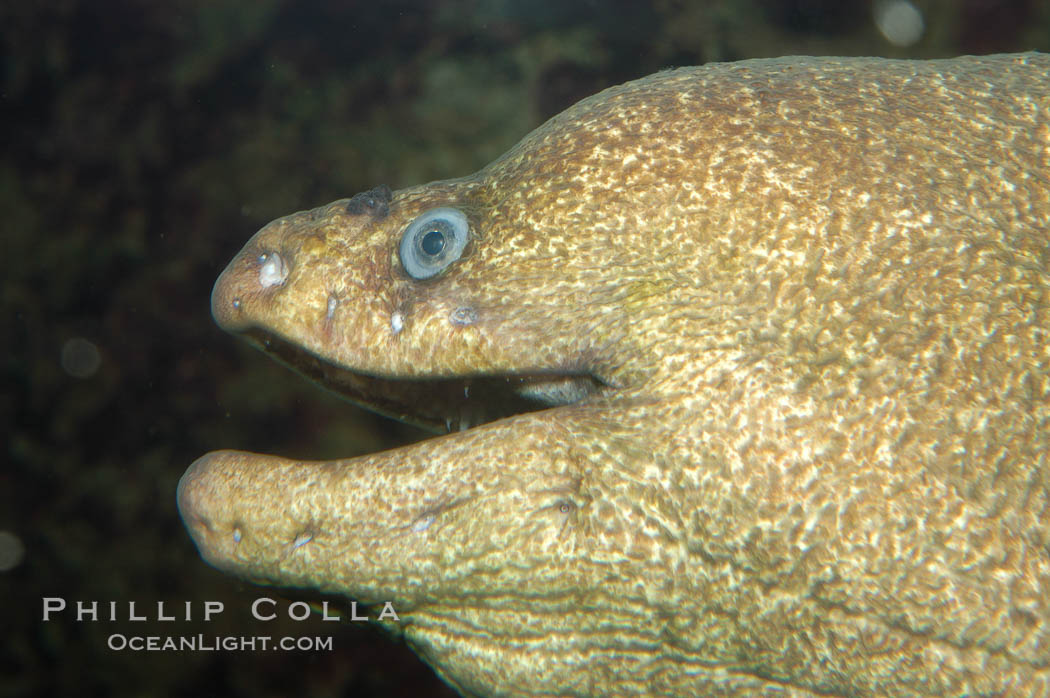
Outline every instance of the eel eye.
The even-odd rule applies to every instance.
[[[411,277],[418,280],[430,278],[443,271],[461,256],[469,237],[469,224],[465,215],[458,209],[443,207],[429,210],[418,217],[406,228],[399,246],[399,255],[402,266]]]

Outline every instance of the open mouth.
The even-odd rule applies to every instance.
[[[579,402],[593,395],[611,389],[590,374],[557,373],[497,375],[480,375],[440,378],[400,378],[380,377],[352,371],[323,359],[276,335],[255,328],[244,332],[244,337],[284,364],[333,392],[383,415],[437,432],[458,431],[510,416]]]

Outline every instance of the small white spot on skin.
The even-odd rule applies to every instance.
[[[399,312],[391,313],[390,324],[392,332],[395,335],[399,334],[403,328],[403,315]]]
[[[295,539],[292,544],[292,550],[294,550],[305,545],[311,541],[314,535],[307,533],[303,533],[298,535]]]
[[[463,431],[468,429],[472,426],[471,417],[465,410],[457,417],[446,417],[446,429],[448,433],[452,433],[454,431]]]
[[[432,525],[435,520],[434,516],[428,514],[416,520],[412,525],[411,530],[414,532],[421,532],[427,530]]]
[[[339,303],[338,299],[333,295],[329,295],[327,305],[326,320],[330,321],[333,317],[336,309]]]
[[[242,534],[239,528],[234,528],[233,533],[233,538],[235,543],[239,543],[242,538]]]
[[[281,256],[276,253],[263,253],[258,256],[259,268],[259,284],[264,288],[283,284],[287,278],[288,274],[288,268]]]
[[[477,311],[469,307],[458,307],[450,314],[449,319],[452,324],[460,326],[467,326],[473,324],[477,321]]]

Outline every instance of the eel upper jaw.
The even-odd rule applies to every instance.
[[[244,338],[280,362],[322,386],[357,404],[383,415],[439,433],[461,430],[506,417],[579,402],[593,395],[614,389],[588,373],[529,373],[498,375],[483,374],[445,377],[384,377],[358,372],[327,360],[279,336],[256,327],[240,332]]]

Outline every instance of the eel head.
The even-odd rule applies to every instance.
[[[638,317],[638,260],[611,246],[523,220],[524,206],[501,203],[483,177],[391,193],[384,187],[271,222],[252,238],[218,278],[211,301],[215,320],[299,372],[373,410],[447,434],[411,446],[337,462],[309,463],[234,451],[210,452],[192,465],[179,484],[178,507],[203,557],[217,568],[259,583],[338,593],[367,604],[390,602],[400,618],[386,623],[464,693],[486,693],[531,683],[537,661],[561,666],[569,654],[581,661],[609,621],[627,627],[648,622],[647,579],[681,551],[660,548],[671,539],[645,500],[677,519],[654,483],[638,483],[638,469],[653,461],[645,432],[634,427],[656,401],[644,387],[653,371],[644,359],[655,352],[629,352],[631,317]],[[447,251],[462,246],[437,274],[422,278],[408,256]],[[510,645],[518,645],[517,660],[508,662]],[[674,586],[667,575],[653,589]]]
[[[310,378],[382,413],[449,433],[395,450],[332,462],[304,462],[227,450],[207,454],[191,466],[178,485],[179,510],[203,557],[218,568],[259,583],[315,589],[372,604],[390,602],[400,619],[383,619],[461,693],[482,695],[752,695],[790,692],[796,695],[1044,695],[1050,685],[1050,249],[1045,227],[1050,217],[1050,59],[1030,54],[935,61],[790,58],[669,71],[605,91],[557,116],[472,177],[392,192],[382,187],[271,223],[254,236],[220,276],[211,299],[216,321]]]

